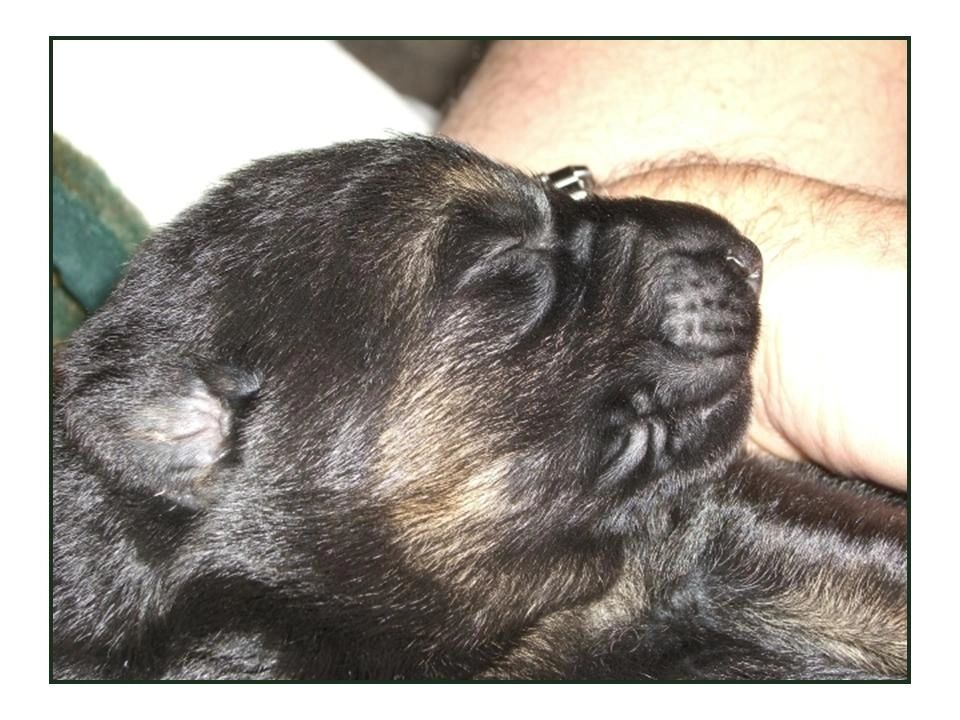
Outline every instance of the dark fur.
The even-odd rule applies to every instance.
[[[641,199],[576,201],[462,147],[439,139],[408,138],[353,144],[267,160],[235,174],[148,242],[105,307],[78,331],[55,361],[53,668],[54,678],[902,678],[906,672],[905,509],[897,497],[828,478],[812,468],[752,460],[739,453],[749,413],[749,364],[759,321],[756,300],[740,266],[757,260],[756,250],[724,220],[699,207]]]

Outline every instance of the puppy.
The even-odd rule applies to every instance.
[[[349,144],[262,161],[236,173],[148,241],[105,306],[79,330],[55,360],[53,527],[53,677],[128,679],[644,679],[901,678],[906,674],[905,507],[897,497],[827,476],[815,468],[748,458],[740,450],[750,411],[749,365],[758,330],[759,252],[728,223],[702,207],[647,199],[574,198],[439,137],[409,137]]]

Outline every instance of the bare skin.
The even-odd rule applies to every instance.
[[[704,153],[725,161],[774,163],[787,170],[833,183],[901,196],[906,193],[906,42],[898,41],[513,41],[496,43],[441,126],[440,133],[466,141],[494,157],[537,172],[577,162],[588,163],[598,179],[609,180],[631,173],[638,163],[662,162]]]
[[[790,459],[810,459],[842,473],[868,478],[901,489],[906,488],[906,282],[906,204],[898,199],[906,190],[906,42],[719,41],[715,42],[525,41],[497,43],[439,131],[512,164],[537,171],[580,162],[591,166],[609,195],[642,195],[700,203],[723,214],[759,245],[766,260],[761,304],[764,321],[753,373],[757,397],[749,438],[754,449]]]

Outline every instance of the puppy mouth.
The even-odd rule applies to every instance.
[[[747,372],[748,368],[744,355],[731,355],[695,360],[685,356],[659,368],[661,374],[630,395],[608,401],[601,443],[604,449],[600,457],[597,489],[619,495],[631,495],[640,487],[677,468],[694,468],[710,457],[715,457],[729,445],[729,439],[738,436],[749,410],[750,389]],[[670,350],[671,355],[680,356],[680,350]]]
[[[615,464],[601,474],[601,484],[615,484],[618,476],[627,483],[620,485],[626,491],[677,469],[692,469],[730,448],[743,433],[750,406],[750,363],[759,333],[759,295],[762,278],[762,258],[755,245],[738,234],[730,236],[724,244],[699,253],[672,252],[662,255],[655,264],[655,280],[650,287],[662,311],[656,321],[656,334],[646,346],[639,370],[646,383],[630,397],[630,430],[624,433],[623,447]]]

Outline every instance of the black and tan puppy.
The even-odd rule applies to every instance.
[[[750,408],[749,363],[757,334],[758,251],[723,219],[700,207],[649,200],[574,199],[441,138],[406,138],[353,144],[262,161],[234,175],[149,241],[101,312],[79,330],[55,363],[53,669],[54,678],[618,678],[887,678],[906,674],[905,510],[896,498],[828,478],[811,468],[764,463],[739,454]]]

